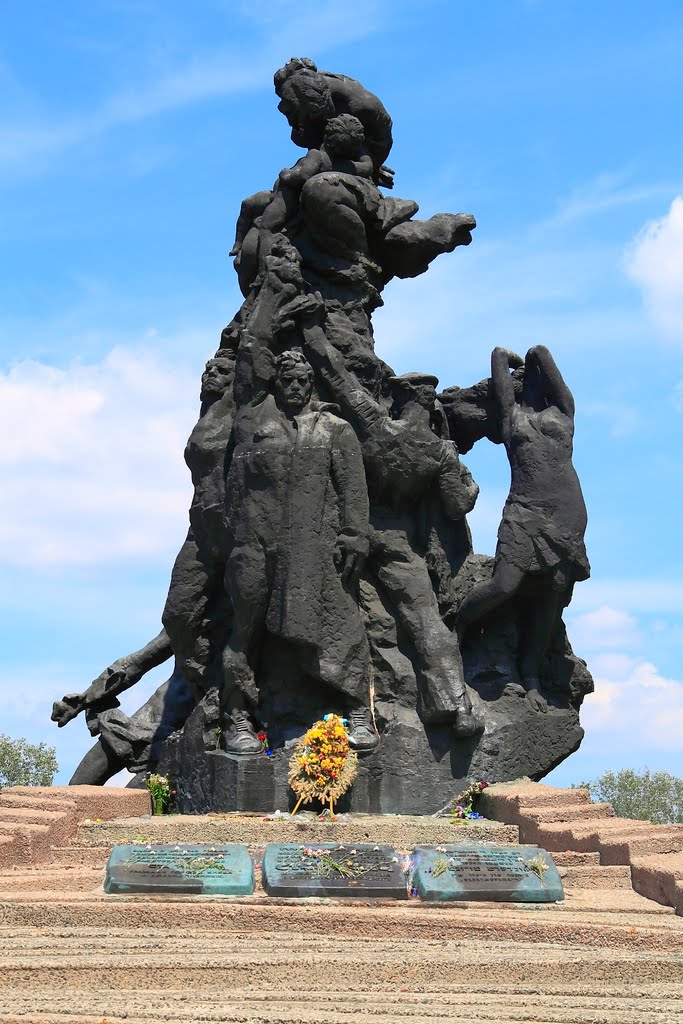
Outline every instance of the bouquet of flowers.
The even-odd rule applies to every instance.
[[[175,796],[175,790],[171,790],[170,783],[168,777],[157,774],[149,774],[145,781],[145,785],[149,792],[152,800],[153,810],[153,815],[160,815],[164,813],[171,798],[171,796]]]
[[[482,816],[473,810],[474,804],[485,788],[488,788],[488,783],[484,781],[479,781],[471,784],[464,790],[453,798],[450,812],[453,821],[460,821],[468,819],[475,819]]]
[[[334,802],[346,792],[356,777],[358,760],[357,754],[349,745],[346,720],[335,714],[329,714],[312,726],[298,743],[290,760],[289,781],[291,787],[299,799],[291,814],[295,814],[303,802],[308,803],[317,800],[329,805],[330,814],[333,818]]]

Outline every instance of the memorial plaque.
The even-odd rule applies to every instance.
[[[291,843],[277,844],[267,844],[262,863],[262,884],[268,896],[305,897],[314,896],[407,899],[405,875],[400,858],[393,848],[387,845],[322,843],[309,846]]]
[[[252,860],[244,844],[203,845],[161,845],[121,845],[113,849],[107,865],[104,887],[105,892],[112,894],[151,893],[181,893],[201,895],[248,895],[254,892],[254,872]]]
[[[415,869],[414,884],[422,901],[464,900],[530,902],[551,902],[564,899],[563,886],[556,868],[547,851],[528,847],[498,846],[447,845],[438,847],[418,846],[413,853]]]

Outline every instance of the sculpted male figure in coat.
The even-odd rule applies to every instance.
[[[261,748],[252,722],[258,711],[257,646],[264,629],[298,647],[305,671],[345,694],[351,716],[350,740],[358,749],[372,749],[378,741],[371,729],[368,705],[368,648],[360,616],[352,591],[368,546],[368,500],[360,445],[351,427],[326,406],[310,401],[313,373],[301,352],[287,350],[277,359],[275,392],[251,407],[236,427],[237,440],[226,484],[226,519],[234,538],[226,572],[226,585],[233,609],[232,629],[224,654],[224,684],[222,703],[229,724],[225,744],[226,751],[240,754],[257,753]]]

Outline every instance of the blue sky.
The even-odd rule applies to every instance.
[[[443,385],[472,383],[487,374],[491,347],[549,345],[577,399],[576,461],[589,511],[588,547],[594,577],[578,587],[567,621],[576,652],[589,660],[597,691],[584,705],[585,742],[551,778],[561,784],[596,776],[607,768],[651,766],[683,775],[683,554],[680,538],[683,482],[683,9],[678,2],[531,0],[384,2],[165,0],[35,0],[25,5],[0,2],[0,732],[56,743],[64,782],[91,742],[80,719],[59,732],[48,720],[52,700],[83,687],[114,658],[140,646],[157,633],[173,558],[185,534],[190,487],[181,452],[197,413],[198,375],[240,300],[228,254],[240,201],[298,158],[272,92],[272,72],[292,55],[309,55],[327,70],[349,74],[380,95],[395,121],[396,194],[418,200],[424,213],[472,211],[479,222],[472,245],[440,260],[421,280],[391,283],[375,319],[377,351],[399,371],[437,372]],[[509,477],[503,449],[479,445],[466,459],[482,489],[472,521],[476,549],[492,553]],[[151,676],[124,703],[133,710],[156,683]]]

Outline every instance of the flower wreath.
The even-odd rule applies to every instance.
[[[290,760],[289,773],[289,784],[299,799],[292,813],[296,813],[302,803],[309,803],[317,799],[330,806],[330,813],[333,817],[334,804],[349,788],[357,775],[358,757],[356,752],[350,748],[345,719],[335,714],[328,714],[312,726],[297,744]]]

